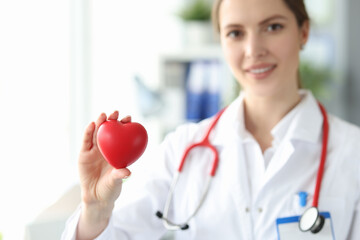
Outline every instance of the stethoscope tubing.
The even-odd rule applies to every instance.
[[[193,144],[190,145],[186,148],[181,160],[178,170],[179,173],[182,172],[183,167],[185,163],[187,157],[190,151],[195,148],[200,147],[210,148],[214,155],[214,159],[210,174],[213,178],[215,176],[218,165],[219,159],[218,152],[216,148],[210,143],[209,138],[210,134],[212,130],[215,126],[222,115],[226,108],[225,108],[218,112],[213,121],[208,129],[204,138],[200,142]]]
[[[186,219],[185,223],[181,224],[176,224],[172,222],[167,218],[171,203],[173,194],[176,186],[178,182],[180,176],[179,172],[177,172],[174,177],[168,194],[163,213],[161,217],[164,225],[165,225],[168,230],[178,230],[184,228],[188,229],[188,227],[187,223],[195,216],[204,202],[208,193],[211,182],[213,178],[212,176],[209,176],[200,199],[194,212]]]
[[[163,213],[159,211],[156,214],[162,221],[165,227],[169,230],[184,230],[189,228],[188,223],[197,213],[203,204],[205,200],[209,190],[212,180],[215,175],[218,165],[219,157],[217,149],[210,143],[209,138],[211,132],[220,118],[225,109],[220,110],[214,118],[210,126],[207,131],[205,136],[200,142],[193,144],[187,147],[182,157],[178,170],[174,175],[170,188],[164,208]],[[198,147],[210,148],[214,156],[213,164],[207,180],[202,194],[198,204],[192,214],[186,219],[185,223],[181,224],[176,224],[172,222],[168,219],[168,214],[174,192],[185,163],[185,161],[191,150]]]
[[[322,147],[321,156],[319,167],[317,175],[316,183],[312,205],[312,206],[317,208],[318,206],[319,195],[323,176],[324,170],[327,154],[328,137],[329,133],[329,125],[328,120],[327,113],[324,107],[321,103],[318,103],[319,106],[323,116],[323,137],[322,141],[323,141]]]

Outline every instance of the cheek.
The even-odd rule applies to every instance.
[[[286,64],[287,67],[294,66],[291,68],[297,68],[297,66],[299,62],[299,56],[300,46],[296,37],[292,37],[296,35],[287,35],[287,36],[280,38],[272,47],[272,52],[276,55],[279,60]]]

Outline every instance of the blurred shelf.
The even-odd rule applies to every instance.
[[[194,63],[199,62],[216,62],[219,66],[219,87],[218,91],[220,94],[220,107],[226,105],[234,99],[238,93],[233,90],[236,89],[236,84],[229,69],[226,64],[224,59],[222,50],[220,44],[215,44],[198,47],[191,47],[163,53],[159,56],[159,85],[158,89],[162,96],[164,104],[160,119],[162,128],[163,135],[172,130],[177,126],[188,121],[186,118],[187,104],[187,82],[189,70]]]

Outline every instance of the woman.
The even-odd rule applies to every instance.
[[[224,111],[210,136],[210,141],[218,150],[220,157],[219,165],[205,200],[196,215],[188,223],[190,229],[175,232],[176,239],[288,239],[285,229],[292,229],[290,236],[297,236],[301,239],[314,239],[312,233],[301,233],[297,226],[297,219],[312,203],[322,148],[325,118],[311,92],[299,89],[299,52],[306,43],[309,35],[309,21],[303,2],[299,0],[216,0],[214,7],[214,22],[220,34],[221,43],[227,62],[243,90],[239,97]],[[122,180],[131,174],[128,169],[113,170],[101,156],[96,144],[96,134],[98,126],[107,119],[103,113],[96,122],[89,125],[86,131],[79,161],[82,196],[82,203],[80,208],[69,221],[63,239],[123,239],[159,239],[165,231],[162,222],[153,213],[163,209],[171,181],[185,148],[190,144],[203,138],[212,119],[208,119],[196,124],[181,126],[164,140],[157,168],[133,203],[125,203],[127,196],[124,191],[118,201],[120,206],[114,210],[114,203],[121,193]],[[324,229],[317,233],[330,239],[360,239],[360,179],[359,128],[329,115],[329,138],[327,148],[327,156],[318,206],[325,222]],[[212,157],[209,152],[202,149],[193,152],[188,158],[171,202],[168,219],[176,223],[185,221],[194,211],[201,198]],[[114,112],[108,119],[118,119],[118,112]],[[131,118],[127,117],[121,121],[129,122]],[[295,218],[296,230],[292,222]]]

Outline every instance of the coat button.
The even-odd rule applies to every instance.
[[[263,209],[262,208],[258,208],[258,212],[261,213],[263,212]]]

